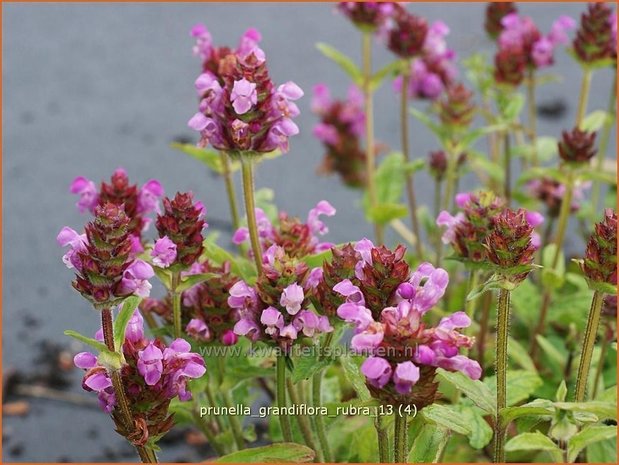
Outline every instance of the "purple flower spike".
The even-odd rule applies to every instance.
[[[74,268],[78,271],[81,271],[82,265],[79,255],[80,252],[86,252],[88,244],[86,234],[79,234],[73,229],[65,226],[59,233],[57,237],[57,243],[62,247],[70,246],[70,249],[65,254],[62,259],[66,266],[70,269]]]
[[[208,341],[211,337],[209,328],[203,320],[196,318],[192,318],[186,327],[185,330],[189,335],[198,340]]]
[[[166,236],[164,236],[155,242],[151,255],[153,258],[153,264],[161,268],[166,268],[173,264],[177,256],[177,247],[175,243]]]
[[[382,389],[390,380],[392,372],[392,369],[388,361],[379,357],[368,357],[361,366],[361,371],[371,385]]]
[[[77,368],[88,369],[93,368],[97,363],[97,359],[95,355],[91,353],[87,352],[82,352],[75,355],[74,359],[74,363]]]
[[[337,308],[337,315],[346,322],[355,324],[357,330],[365,330],[374,320],[371,311],[363,306],[352,303],[344,303]]]
[[[349,279],[345,279],[333,287],[333,290],[346,298],[346,302],[357,304],[363,306],[365,303],[364,297],[361,291],[357,286],[353,285]]]
[[[147,385],[154,386],[160,379],[163,372],[163,352],[151,342],[146,348],[138,353],[138,364],[137,362],[138,371],[143,377]]]
[[[122,292],[127,293],[131,293],[144,298],[149,296],[152,286],[148,280],[154,276],[154,272],[151,266],[142,260],[136,259],[125,271],[121,283]]]
[[[160,207],[159,200],[164,196],[164,190],[160,182],[157,180],[152,179],[142,186],[139,192],[137,210],[139,214],[146,214],[152,212],[160,213]]]
[[[394,371],[393,380],[395,384],[395,389],[401,394],[409,394],[413,385],[419,380],[420,374],[419,368],[409,361],[405,362],[399,363]]]
[[[303,288],[296,283],[294,283],[285,288],[281,296],[280,300],[280,304],[286,308],[287,312],[291,315],[296,315],[299,311],[301,309],[301,305],[305,297],[304,294]]]

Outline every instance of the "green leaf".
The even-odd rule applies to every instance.
[[[504,171],[501,165],[495,163],[489,159],[487,155],[474,150],[467,150],[467,156],[471,166],[472,170],[476,172],[483,172],[493,180],[501,185],[504,181]]]
[[[443,127],[433,122],[426,112],[423,112],[413,107],[412,106],[409,110],[412,115],[421,122],[436,135],[439,140],[442,141],[446,138],[447,134],[447,130]]]
[[[523,95],[519,93],[514,93],[510,92],[509,94],[499,99],[499,110],[500,110],[502,119],[508,122],[513,122],[519,115],[524,107],[525,99]]]
[[[590,181],[598,181],[602,182],[611,186],[617,186],[617,180],[615,171],[598,170],[594,168],[589,168],[584,170],[580,171],[578,176],[579,180]]]
[[[494,132],[504,129],[504,126],[500,125],[492,125],[474,129],[465,134],[459,139],[458,144],[458,148],[462,151],[466,151],[469,147],[471,145],[479,139],[479,138]]]
[[[376,171],[375,177],[377,201],[380,204],[387,204],[399,202],[402,196],[406,179],[405,172],[402,167],[405,166],[405,159],[403,154],[398,152],[393,152],[383,158]]]
[[[479,409],[475,407],[459,404],[454,406],[459,412],[463,420],[470,426],[471,432],[468,437],[470,446],[479,450],[489,444],[493,435],[493,431]]]
[[[617,402],[593,401],[589,401],[587,402],[555,402],[554,406],[559,409],[575,412],[585,412],[593,414],[601,421],[609,419],[615,419],[617,415]]]
[[[502,285],[501,281],[497,275],[493,275],[485,282],[480,284],[474,288],[470,291],[466,298],[467,301],[471,301],[476,299],[480,297],[487,292],[494,290],[501,289]]]
[[[95,349],[99,352],[110,351],[105,344],[92,338],[87,337],[76,331],[72,330],[65,330],[64,333],[65,335],[73,338]]]
[[[113,330],[114,336],[114,346],[120,353],[120,349],[124,343],[126,329],[127,325],[135,310],[141,301],[140,297],[134,295],[125,299],[120,306],[120,310],[114,322],[114,326]]]
[[[190,275],[182,279],[180,283],[177,288],[177,292],[182,292],[196,285],[208,280],[219,277],[219,275],[212,273],[202,273],[200,274]]]
[[[565,380],[562,380],[559,386],[555,395],[555,397],[556,401],[560,402],[564,402],[566,398],[567,392],[567,386]]]
[[[589,445],[586,450],[586,456],[589,463],[617,463],[617,442],[613,439],[608,439],[603,441],[597,442]]]
[[[584,427],[583,430],[573,436],[568,443],[568,462],[574,462],[582,450],[586,447],[594,443],[616,437],[617,433],[617,426],[615,425],[611,426],[592,425]]]
[[[366,213],[368,221],[378,224],[384,225],[396,219],[404,217],[409,213],[406,205],[398,203],[383,203],[369,208]]]
[[[534,167],[528,169],[521,174],[518,179],[517,184],[522,185],[531,180],[536,179],[547,177],[564,184],[566,183],[566,177],[564,173],[558,168],[546,167]]]
[[[523,417],[547,417],[553,415],[554,411],[550,402],[546,402],[548,406],[534,405],[532,403],[521,406],[509,407],[501,410],[501,416],[503,424],[507,425],[516,419]]]
[[[421,412],[425,420],[448,429],[457,433],[465,435],[471,434],[471,426],[461,414],[453,408],[439,404],[433,404],[424,408]]]
[[[172,148],[179,150],[185,153],[208,166],[213,171],[219,174],[223,174],[224,170],[220,152],[212,149],[199,148],[193,144],[179,143],[171,143]],[[230,170],[233,172],[241,168],[239,162],[230,160]]]
[[[333,363],[333,360],[329,358],[320,358],[318,350],[311,350],[312,355],[306,355],[295,357],[294,363],[294,367],[291,378],[293,383],[296,383],[302,380],[311,378],[314,374]]]
[[[441,426],[431,423],[424,424],[419,433],[415,438],[408,456],[408,463],[436,463],[440,461],[444,450],[450,438],[450,430]]]
[[[221,463],[304,463],[313,462],[316,453],[311,449],[303,445],[295,443],[277,443],[266,446],[254,448],[250,448],[235,452],[219,458],[214,462]]]
[[[464,394],[476,405],[486,413],[494,415],[496,411],[495,402],[495,395],[483,382],[471,379],[467,376],[460,372],[449,372],[443,369],[439,368],[437,374],[438,379],[446,382],[452,385]]]
[[[597,110],[587,115],[582,122],[580,126],[581,129],[588,132],[596,132],[600,130],[604,125],[612,121],[612,116],[605,111]]]
[[[377,89],[381,85],[385,78],[390,76],[394,77],[402,71],[408,64],[403,60],[396,60],[377,71],[370,79],[370,89],[373,91]]]
[[[509,452],[518,451],[548,451],[556,462],[562,462],[562,451],[551,439],[539,432],[531,433],[527,432],[514,437],[507,442],[504,449]]]
[[[309,268],[321,267],[324,263],[329,261],[332,255],[332,251],[330,249],[320,253],[303,257],[302,260]]]
[[[541,335],[537,335],[536,338],[538,343],[540,347],[548,358],[553,366],[562,368],[565,364],[565,358],[557,348],[545,338]]]
[[[535,373],[522,370],[509,370],[507,373],[507,406],[512,406],[520,402],[529,398],[543,383],[542,379]],[[496,388],[496,377],[494,376],[485,378],[484,383],[490,388],[491,392],[495,392]]]
[[[331,60],[339,66],[353,81],[358,86],[362,86],[363,82],[363,76],[361,71],[357,66],[352,59],[328,44],[322,43],[317,43],[316,47],[323,55]]]
[[[565,279],[565,258],[562,250],[559,251],[559,254],[556,267],[553,267],[554,258],[557,250],[557,244],[550,244],[545,247],[542,253],[542,263],[543,267],[542,272],[542,284],[546,287],[557,289],[563,286]]]
[[[518,340],[510,337],[509,340],[509,351],[508,355],[510,360],[518,365],[525,370],[530,372],[537,373],[537,370],[529,354],[528,350],[523,347]]]
[[[152,266],[153,270],[154,270],[155,274],[159,280],[163,284],[166,289],[170,289],[171,287],[171,274],[169,270],[168,269],[164,269],[156,266]]]
[[[339,358],[346,378],[351,384],[357,394],[362,401],[367,401],[372,398],[365,383],[365,377],[361,374],[360,367],[363,360],[362,357],[349,355],[345,355]]]
[[[232,273],[240,277],[244,280],[250,283],[254,281],[256,276],[256,273],[254,264],[244,257],[236,257],[221,247],[217,245],[214,241],[207,237],[203,243],[204,247],[203,256],[207,258],[217,265],[221,265],[226,262],[230,263]]]

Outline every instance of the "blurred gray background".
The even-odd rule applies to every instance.
[[[64,224],[79,229],[88,217],[79,215],[67,187],[75,176],[84,175],[98,183],[120,165],[128,170],[131,179],[140,184],[153,177],[161,180],[168,194],[191,189],[207,206],[210,226],[228,228],[228,209],[221,180],[213,178],[198,162],[168,147],[176,137],[196,137],[185,124],[197,109],[193,84],[201,65],[191,52],[193,40],[187,31],[197,22],[205,22],[218,45],[235,45],[240,35],[251,25],[261,30],[272,77],[278,83],[292,79],[306,91],[298,121],[302,133],[291,140],[291,153],[260,166],[256,185],[273,187],[279,208],[303,217],[316,202],[326,197],[338,210],[336,217],[329,220],[331,241],[341,242],[372,234],[358,206],[359,194],[343,187],[337,177],[319,177],[314,173],[322,158],[322,147],[310,134],[317,118],[310,113],[311,87],[321,81],[331,86],[335,96],[344,96],[348,83],[345,75],[314,48],[316,41],[325,41],[358,60],[360,41],[357,31],[327,3],[317,4],[20,4],[10,3],[3,6],[3,240],[3,370],[19,369],[31,378],[50,368],[41,361],[41,351],[50,353],[50,344],[69,344],[61,332],[69,327],[90,335],[98,328],[98,316],[70,286],[72,274],[60,261],[63,251],[56,245],[55,236]],[[24,417],[4,416],[3,461],[54,461],[133,460],[133,455],[115,432],[108,417],[95,409],[44,400],[30,400],[30,414]],[[484,4],[425,4],[408,5],[409,9],[432,20],[443,19],[451,28],[449,43],[462,58],[478,50],[492,55],[494,48],[483,33]],[[565,114],[557,120],[539,119],[539,134],[558,136],[561,129],[572,127],[581,72],[564,51],[558,51],[556,65],[547,72],[562,74],[564,80],[539,90],[540,104],[566,104]],[[376,114],[377,139],[398,148],[398,102],[388,83],[378,92]],[[585,7],[583,3],[519,4],[520,12],[533,16],[542,31],[548,31],[553,20],[562,13],[577,18]],[[596,73],[588,109],[606,109],[611,81],[609,69]],[[426,129],[413,122],[412,142],[414,157],[423,157],[438,145]],[[164,447],[163,460],[199,460],[201,455],[180,444]],[[431,202],[430,180],[425,173],[417,177],[417,189],[421,204]],[[81,394],[79,369],[71,371],[69,392]],[[380,46],[376,46],[376,67],[388,63],[392,56]],[[472,187],[476,180],[471,173],[462,187]],[[614,136],[608,153],[615,153]]]

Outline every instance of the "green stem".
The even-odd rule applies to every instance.
[[[372,43],[373,33],[363,31],[362,36],[363,78],[363,86],[365,109],[367,156],[366,157],[367,185],[370,207],[375,208],[378,202],[375,178],[375,153],[374,130],[373,107],[373,89],[371,88],[372,68]],[[375,223],[374,226],[377,245],[381,245],[384,241],[383,226]]]
[[[238,449],[241,450],[245,448],[245,442],[243,436],[242,426],[237,416],[235,415],[228,415],[229,420],[231,427],[235,443]],[[226,407],[231,408],[234,404],[230,390],[222,390],[223,399]]]
[[[262,252],[259,240],[255,212],[254,187],[253,160],[250,155],[241,155],[243,188],[248,227],[250,236],[250,240],[254,258],[258,274],[262,272]]]
[[[285,413],[285,407],[287,406],[286,397],[286,363],[284,353],[277,356],[277,404],[279,409],[284,412],[282,415],[281,411],[279,417],[284,442],[293,442],[292,432],[290,422],[287,413]]]
[[[402,77],[401,105],[400,106],[401,138],[401,146],[406,162],[410,162],[409,134],[408,113],[408,89],[410,77],[410,63],[407,62]],[[414,173],[407,172],[406,177],[406,182],[407,198],[410,212],[412,228],[416,238],[416,252],[420,260],[423,260],[423,249],[420,232],[419,222],[417,214],[417,204],[414,186]]]
[[[212,430],[212,426],[202,417],[201,417],[197,411],[194,411],[193,414],[194,422],[205,436],[207,438],[208,442],[215,451],[217,455],[221,456],[226,454],[225,450],[222,448],[221,444],[217,441],[215,432]]]
[[[530,68],[527,83],[527,103],[528,111],[529,137],[532,148],[532,163],[533,167],[537,167],[539,163],[537,149],[537,123],[536,100],[535,92],[536,88],[535,73],[534,68]]]
[[[322,452],[322,460],[328,463],[332,462],[332,458],[329,444],[327,439],[325,426],[322,415],[315,415],[313,418],[316,431],[321,452]],[[319,410],[322,405],[321,390],[323,374],[323,370],[321,370],[313,376],[312,383],[312,398],[313,406]]]
[[[389,463],[389,447],[388,434],[383,424],[382,417],[379,413],[374,420],[374,424],[377,434],[378,441],[379,459],[379,463]]]
[[[601,314],[601,310],[604,297],[603,293],[596,291],[594,293],[585,331],[576,383],[575,394],[575,402],[583,402],[585,398],[589,371],[595,342]]]
[[[443,209],[449,211],[451,210],[452,201],[454,196],[455,185],[456,181],[456,171],[457,159],[458,155],[453,153],[453,150],[449,149],[450,150],[446,150],[447,154],[446,182],[445,189],[445,194],[443,200]]]
[[[316,459],[320,462],[324,462],[324,458],[322,456],[322,452],[316,446],[314,440],[309,417],[306,415],[297,415],[296,419],[303,437],[305,444],[316,452]],[[289,378],[286,382],[292,405],[299,405],[302,403],[295,386]]]
[[[495,432],[494,437],[494,463],[505,463],[505,427],[501,419],[501,412],[506,406],[506,398],[507,390],[506,386],[508,338],[509,326],[510,298],[510,291],[502,288],[499,292],[497,323],[496,358],[497,398],[496,396],[496,415],[494,427]]]
[[[478,286],[479,278],[479,273],[474,269],[470,269],[469,274],[467,286],[467,293],[465,298]],[[466,300],[465,305],[465,312],[471,319],[473,322],[474,318],[476,300]]]
[[[172,277],[171,289],[173,309],[174,335],[175,338],[180,338],[182,334],[181,321],[181,293],[177,291],[178,286],[180,283],[180,272],[173,272]]]
[[[614,118],[609,117],[605,122],[603,127],[598,151],[596,157],[596,171],[601,172],[603,171],[612,128],[614,127]],[[598,206],[601,193],[601,181],[598,179],[594,179],[593,184],[591,198],[591,204],[594,212],[598,212]],[[615,70],[613,84],[611,90],[611,94],[609,98],[608,115],[616,115],[616,99],[617,73]]]
[[[122,383],[121,374],[119,370],[108,370],[112,383],[117,404],[120,414],[120,420],[126,433],[131,433],[135,428],[132,414],[124,387]],[[112,312],[110,308],[106,308],[101,311],[102,329],[105,344],[110,351],[115,352]],[[157,459],[153,451],[147,446],[134,445],[142,462],[147,463],[156,463]]]
[[[561,206],[558,221],[557,233],[554,242],[556,247],[551,264],[551,269],[556,269],[560,258],[570,216],[573,192],[574,180],[574,172],[568,167],[566,174],[565,194],[561,202]],[[538,324],[532,333],[531,340],[531,357],[535,362],[538,352],[537,335],[542,334],[545,326],[545,322],[550,304],[552,299],[552,289],[546,289],[542,298],[542,305],[539,314]]]
[[[216,407],[218,405],[209,382],[206,383],[205,391],[208,401],[212,407]],[[218,415],[216,415],[215,417],[214,415],[215,421],[220,432],[225,430],[223,423],[222,417]]]
[[[223,176],[229,203],[232,225],[235,231],[240,227],[240,223],[237,204],[236,193],[234,182],[230,168],[230,162],[228,154],[222,151],[220,154],[223,170]]]
[[[592,74],[592,70],[588,68],[583,69],[583,74],[580,91],[577,114],[575,127],[580,127],[585,116],[586,115],[588,99],[590,91],[591,82]]]
[[[601,346],[600,355],[598,363],[596,370],[594,381],[593,391],[591,397],[593,399],[595,399],[598,391],[598,387],[601,379],[604,367],[604,363],[605,361],[609,343],[609,337],[604,335]]]
[[[489,292],[484,295],[483,299],[482,314],[480,320],[479,334],[477,339],[478,355],[478,362],[479,362],[483,372],[485,368],[485,349],[491,309],[493,298],[493,294]]]
[[[408,441],[407,436],[407,415],[401,415],[396,412],[395,417],[394,446],[395,453],[394,460],[395,463],[407,463],[408,453],[408,449],[407,445]]]
[[[511,155],[510,140],[510,136],[509,132],[504,132],[504,168],[505,172],[504,189],[504,196],[506,200],[508,207],[511,203]]]

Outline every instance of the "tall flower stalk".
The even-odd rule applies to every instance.
[[[496,394],[496,415],[494,423],[494,463],[505,463],[505,425],[501,417],[502,411],[507,405],[507,360],[509,331],[511,291],[521,284],[527,277],[531,269],[536,248],[532,245],[533,229],[527,216],[527,212],[521,209],[517,211],[506,209],[495,219],[492,231],[485,240],[488,259],[495,271],[495,276],[500,286],[497,311],[496,360],[495,366],[497,383]]]
[[[246,214],[249,234],[252,252],[258,274],[262,273],[262,249],[260,244],[257,225],[256,221],[254,191],[254,174],[253,170],[254,162],[251,155],[241,155],[243,189]]]
[[[374,136],[374,119],[372,77],[372,55],[373,31],[362,31],[362,58],[363,88],[365,113],[366,135],[366,178],[369,202],[370,208],[375,208],[378,204],[375,174],[376,169],[375,152],[376,150]],[[382,244],[384,240],[384,229],[381,224],[375,223],[374,228],[376,241]]]
[[[224,152],[220,152],[220,157],[222,162],[223,176],[227,194],[232,224],[234,231],[240,227],[240,220],[238,210],[235,185],[230,166],[230,158],[228,154]]]
[[[615,212],[608,209],[602,222],[596,224],[595,229],[587,244],[585,257],[581,266],[589,285],[594,291],[593,299],[588,317],[583,341],[574,397],[576,402],[583,402],[585,398],[594,346],[600,321],[605,294],[615,295],[617,282],[617,216]]]

